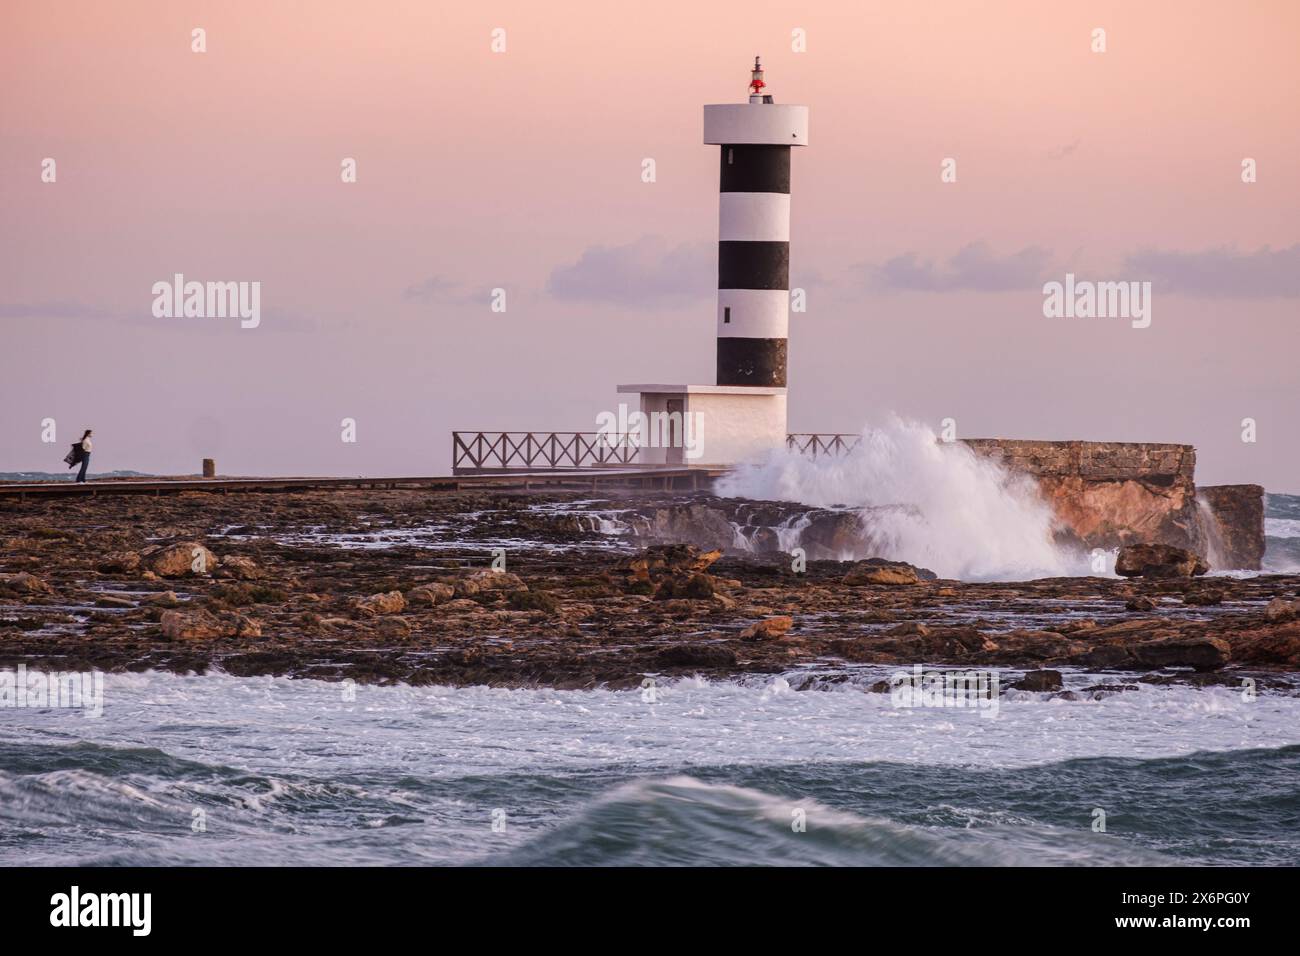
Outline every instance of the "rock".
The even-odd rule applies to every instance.
[[[1142,666],[1154,668],[1171,667],[1191,667],[1197,671],[1214,670],[1226,665],[1232,650],[1227,642],[1219,638],[1203,636],[1188,637],[1177,635],[1137,643],[1128,648],[1134,661]]]
[[[260,622],[242,615],[233,615],[235,629],[235,636],[245,638],[262,637],[262,627]]]
[[[1146,617],[1127,620],[1095,628],[1088,633],[1087,638],[1093,641],[1108,640],[1114,638],[1130,639],[1145,636],[1161,627],[1166,626],[1166,622],[1158,617]]]
[[[721,557],[722,550],[703,551],[692,545],[658,545],[647,548],[640,554],[624,561],[617,568],[630,581],[657,581],[666,577],[686,578],[704,571]]]
[[[809,558],[815,560],[819,559],[838,560],[847,555],[861,553],[868,538],[862,515],[858,510],[830,510],[818,509],[807,513],[804,517],[806,525],[798,536],[798,545],[804,548]]]
[[[793,618],[789,616],[776,616],[757,622],[744,630],[740,635],[742,639],[751,640],[765,640],[776,639],[787,633],[793,626]]]
[[[222,571],[232,577],[242,580],[254,580],[263,577],[265,573],[251,558],[240,556],[227,556],[221,560]]]
[[[262,636],[261,622],[233,612],[214,613],[201,610],[164,610],[159,618],[164,636],[172,640],[204,640],[236,637],[253,638]]]
[[[910,585],[919,583],[921,579],[917,567],[901,562],[893,562],[875,558],[864,561],[856,562],[844,576],[842,583],[848,586],[881,585]]]
[[[220,584],[209,592],[208,602],[239,607],[255,604],[281,604],[289,600],[290,594],[278,588],[262,585],[252,585],[243,583]]]
[[[430,583],[415,587],[406,595],[408,602],[413,605],[425,605],[432,606],[452,600],[456,591],[453,586],[443,583]]]
[[[1212,589],[1188,592],[1183,598],[1183,604],[1197,606],[1216,606],[1221,604],[1225,596],[1223,591]]]
[[[409,621],[400,617],[385,617],[378,622],[377,629],[380,636],[389,639],[403,639],[409,637],[412,632],[412,627]]]
[[[527,590],[527,584],[514,573],[482,569],[457,582],[454,589],[456,595],[463,597],[471,597],[478,594],[491,591],[504,591]]]
[[[191,575],[209,575],[218,566],[219,560],[216,555],[200,543],[195,541],[184,541],[148,549],[141,554],[141,561],[148,570],[161,577],[181,577]]]
[[[1197,514],[1202,520],[1203,536],[1211,559],[1224,568],[1259,570],[1265,551],[1265,524],[1264,487],[1257,485],[1223,485],[1219,486],[1199,486],[1196,491],[1197,501],[1206,507]]]
[[[688,576],[668,578],[661,581],[654,595],[657,600],[707,600],[715,596],[717,589],[716,580],[710,575],[696,573]]]
[[[1057,630],[1063,634],[1073,634],[1096,630],[1099,626],[1097,620],[1090,618],[1080,618],[1075,620],[1058,625]]]
[[[1057,670],[1040,669],[1026,672],[1020,680],[1009,685],[1015,689],[1034,692],[1051,692],[1063,690],[1063,683],[1062,674]]]
[[[178,607],[181,603],[174,591],[166,591],[157,594],[150,598],[150,603],[162,607]]]
[[[1274,597],[1265,608],[1265,616],[1268,621],[1276,623],[1292,620],[1297,616],[1297,609],[1295,603],[1287,601],[1279,597]]]
[[[129,574],[137,571],[142,561],[139,553],[132,551],[118,551],[105,554],[103,558],[96,566],[96,570],[101,573]]]
[[[667,666],[702,667],[734,667],[737,662],[735,653],[724,647],[707,644],[675,644],[660,650],[656,656],[659,663]]]
[[[997,461],[1014,474],[1032,479],[1039,497],[1052,509],[1060,527],[1061,540],[1081,546],[1083,550],[1117,548],[1129,544],[1158,541],[1189,548],[1198,547],[1196,486],[1194,480],[1196,452],[1191,445],[1074,441],[1042,441],[1007,439],[965,439],[962,443],[980,455]]]
[[[1114,571],[1120,576],[1162,578],[1190,577],[1204,574],[1210,569],[1204,560],[1190,550],[1161,544],[1134,544],[1120,548]]]
[[[897,625],[883,632],[886,636],[929,636],[932,632],[931,628],[921,622],[909,621]]]
[[[1133,657],[1129,648],[1120,644],[1104,644],[1091,647],[1077,657],[1077,661],[1084,666],[1106,670],[1133,666]]]
[[[371,595],[356,602],[356,609],[361,613],[368,616],[375,616],[399,613],[406,608],[406,601],[399,591],[394,590],[388,592]]]
[[[689,504],[658,508],[645,515],[643,520],[634,523],[634,530],[638,537],[661,541],[682,542],[690,546],[721,550],[730,547],[735,540],[735,530],[728,516],[720,510],[700,504]]]
[[[457,613],[471,613],[482,612],[485,610],[479,603],[468,598],[458,598],[438,605],[439,609],[444,612]]]
[[[27,572],[20,572],[12,574],[0,574],[0,591],[18,595],[24,595],[47,594],[52,592],[52,588],[43,580]]]
[[[222,637],[233,637],[238,629],[234,622],[219,619],[204,611],[193,611],[186,613],[179,611],[162,611],[162,636],[174,641],[195,641],[216,640]]]
[[[507,599],[507,606],[513,610],[520,611],[537,611],[553,615],[558,610],[560,603],[553,593],[543,590],[523,590],[510,592]]]
[[[103,595],[95,600],[94,604],[96,607],[109,608],[133,608],[136,606],[135,602],[125,598],[108,595]]]
[[[1155,610],[1158,602],[1147,596],[1141,594],[1130,599],[1125,606],[1127,610],[1131,611],[1142,612]]]
[[[1292,671],[1300,669],[1300,624],[1285,621],[1234,635],[1234,663],[1275,666],[1280,666]]]

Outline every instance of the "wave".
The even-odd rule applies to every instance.
[[[1086,553],[1059,545],[1054,538],[1055,517],[1030,478],[1013,474],[998,463],[979,456],[962,443],[942,442],[930,427],[895,417],[884,428],[866,428],[856,449],[840,458],[819,460],[787,449],[774,450],[762,459],[744,464],[717,484],[719,495],[763,500],[790,501],[817,507],[849,506],[858,510],[876,556],[927,567],[944,577],[968,580],[1014,580],[1093,573]]]
[[[638,781],[618,788],[563,825],[518,850],[488,862],[509,865],[568,865],[573,866],[686,865],[1019,866],[1090,863],[1096,865],[1157,865],[1170,862],[1159,854],[1126,846],[1122,842],[1052,827],[1002,824],[980,829],[930,829],[834,809],[812,798],[786,799],[747,787],[710,783],[683,775],[661,780]]]
[[[1155,759],[1091,758],[1009,770],[974,767],[912,767],[889,763],[714,768],[662,778],[640,779],[614,788],[587,803],[570,819],[518,849],[488,858],[487,863],[515,865],[811,865],[912,866],[1174,865],[1211,862],[1233,865],[1295,865],[1300,844],[1290,835],[1300,801],[1289,781],[1300,768],[1300,747]],[[1225,789],[1221,781],[1247,774],[1256,784],[1248,794]]]

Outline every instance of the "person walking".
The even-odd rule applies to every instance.
[[[88,466],[90,460],[92,447],[92,430],[87,429],[78,445],[74,447],[74,451],[80,448],[80,454],[78,457],[80,464],[80,469],[76,478],[75,482],[85,483]]]

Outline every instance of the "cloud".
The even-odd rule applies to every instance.
[[[668,306],[696,301],[713,293],[716,287],[715,246],[710,243],[695,243],[670,246],[662,237],[646,236],[633,242],[618,246],[592,246],[584,252],[576,263],[552,270],[546,290],[560,300],[645,307]]]
[[[826,290],[834,288],[837,284],[836,280],[815,268],[801,269],[797,273],[792,267],[790,278],[791,288],[816,289]]]
[[[1198,252],[1144,250],[1128,255],[1124,268],[1136,278],[1152,281],[1154,290],[1215,298],[1235,298],[1300,297],[1300,242],[1287,248],[1278,250],[1265,246],[1251,253],[1241,253],[1231,246],[1213,248]]]
[[[1081,139],[1075,139],[1072,142],[1059,146],[1047,151],[1045,155],[1048,160],[1058,160],[1063,159],[1073,154],[1078,149],[1081,144]]]
[[[1051,257],[1050,251],[1041,247],[1031,246],[1007,256],[999,257],[982,241],[966,245],[940,265],[929,259],[921,260],[916,253],[908,253],[892,258],[881,265],[868,267],[870,277],[877,285],[896,290],[940,292],[967,291],[985,291],[992,292],[1041,287],[1044,271]]]
[[[18,303],[0,303],[0,320],[71,320],[81,322],[106,322],[167,332],[222,332],[230,328],[240,329],[239,318],[154,317],[151,311],[153,299],[150,295],[137,310],[106,309],[75,301],[53,301]],[[327,330],[327,326],[317,317],[285,309],[261,308],[259,329],[274,332],[315,334]]]
[[[0,303],[0,319],[61,319],[65,318],[84,319],[128,319],[130,314],[106,310],[76,302],[33,302],[31,303]]]
[[[442,304],[464,305],[477,303],[484,304],[489,303],[490,293],[486,290],[473,289],[463,283],[446,279],[440,276],[432,276],[408,287],[401,293],[404,300],[415,302],[430,302]]]

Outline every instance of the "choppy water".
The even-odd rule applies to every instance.
[[[0,864],[195,864],[663,863],[958,864],[1300,863],[1300,698],[1266,693],[1249,702],[1236,690],[1146,686],[1101,700],[1063,701],[1009,691],[994,719],[974,710],[893,708],[888,695],[864,693],[859,683],[798,692],[782,677],[739,683],[680,682],[657,689],[653,703],[642,692],[360,687],[349,701],[345,685],[274,678],[152,674],[107,676],[104,717],[92,720],[73,710],[0,710]],[[1092,832],[1096,809],[1106,812],[1107,833]],[[1096,675],[1070,674],[1069,685],[1096,683]]]
[[[1265,536],[1266,550],[1263,562],[1264,570],[1288,573],[1300,572],[1300,495],[1270,494],[1265,495]]]

